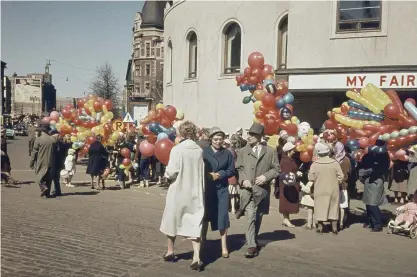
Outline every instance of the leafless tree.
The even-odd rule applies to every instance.
[[[122,110],[121,109],[122,105],[123,93],[117,78],[114,73],[110,64],[107,62],[96,69],[96,76],[91,83],[90,86],[91,93],[100,97],[111,100],[113,103],[113,110],[112,110],[115,115],[115,117],[121,114]]]
[[[162,74],[162,70],[158,70],[156,76],[155,80],[152,83],[151,87],[150,96],[152,99],[152,105],[154,106],[158,104],[163,102],[163,89],[164,87]]]

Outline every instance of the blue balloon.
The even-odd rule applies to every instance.
[[[248,86],[248,90],[251,91],[257,90],[256,89],[256,85],[251,84],[251,85]]]
[[[283,108],[285,105],[286,104],[283,98],[278,98],[280,99],[276,100],[276,107],[279,109]]]
[[[149,125],[149,130],[155,134],[156,135],[158,135],[161,131],[161,127],[159,123],[155,122],[151,122]]]
[[[165,133],[159,133],[157,137],[157,141],[168,138],[168,135]]]
[[[248,85],[242,84],[240,86],[241,91],[243,92],[248,90]]]
[[[347,141],[346,146],[353,152],[361,148],[360,147],[358,140],[354,139],[351,139]]]
[[[169,136],[171,136],[176,135],[176,131],[175,127],[171,127],[169,128],[164,132]]]
[[[283,98],[285,102],[285,104],[292,104],[294,101],[294,96],[289,92],[283,96]]]

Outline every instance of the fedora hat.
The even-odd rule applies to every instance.
[[[212,127],[209,132],[209,136],[211,139],[214,135],[218,134],[220,134],[224,137],[225,137],[225,133],[218,127]]]
[[[264,126],[258,123],[253,123],[250,129],[249,128],[249,133],[255,134],[263,136],[264,134]]]

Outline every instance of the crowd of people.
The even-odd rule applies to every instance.
[[[264,127],[256,122],[252,125],[244,140],[242,128],[238,128],[235,134],[229,135],[217,127],[199,129],[189,120],[179,125],[176,146],[171,150],[169,162],[166,167],[154,157],[142,156],[139,150],[140,143],[147,138],[137,130],[120,136],[116,146],[104,146],[99,135],[88,150],[88,162],[86,173],[91,175],[91,189],[105,189],[105,180],[113,173],[121,188],[127,188],[134,183],[147,188],[152,180],[160,184],[166,182],[169,186],[160,231],[167,236],[167,251],[163,261],[176,262],[174,245],[177,235],[191,239],[194,253],[191,269],[200,271],[204,266],[201,257],[210,224],[212,231],[220,231],[222,258],[229,258],[227,235],[230,224],[229,214],[233,214],[238,219],[244,216],[247,221],[245,258],[255,258],[262,247],[257,240],[263,216],[269,214],[271,194],[279,201],[279,212],[283,218],[282,225],[294,229],[290,216],[298,213],[302,206],[308,210],[305,228],[314,229],[320,234],[326,232],[326,223],[330,223],[331,232],[335,235],[353,222],[349,212],[350,199],[361,198],[366,207],[366,212],[369,222],[363,226],[374,232],[381,232],[384,224],[379,206],[388,203],[384,183],[389,182],[389,189],[394,192],[394,204],[403,204],[397,209],[404,212],[392,224],[406,228],[417,223],[417,148],[410,147],[408,162],[396,161],[391,165],[388,152],[368,152],[358,163],[341,141],[328,142],[321,136],[314,148],[313,161],[305,164],[301,161],[293,140],[285,131],[281,131],[276,149],[267,145],[268,138],[264,134]],[[69,138],[50,128],[49,124],[42,123],[29,126],[29,143],[30,167],[35,170],[42,197],[50,198],[62,195],[60,181],[69,187],[73,187],[72,182],[79,153],[73,149]],[[2,138],[2,172],[11,172],[10,161],[7,155],[7,144]],[[134,165],[128,173],[120,167],[125,156],[122,152],[128,148]],[[377,139],[376,145],[381,146],[386,142]]]

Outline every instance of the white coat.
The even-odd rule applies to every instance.
[[[175,179],[174,183],[171,184],[168,190],[165,207],[160,228],[161,232],[169,236],[181,236],[193,238],[199,238],[201,235],[202,225],[204,214],[204,172],[203,151],[193,140],[186,140],[175,146],[171,151],[170,158],[165,172],[165,176],[171,179]]]
[[[302,195],[301,201],[300,203],[305,206],[310,207],[314,207],[314,200],[311,196],[312,194],[312,190],[313,182],[308,182],[305,186],[301,181],[300,183]]]
[[[65,168],[61,171],[60,175],[65,178],[67,178],[69,174],[70,175],[74,175],[75,173],[75,156],[73,155],[67,155],[67,156],[65,160],[64,165]]]

